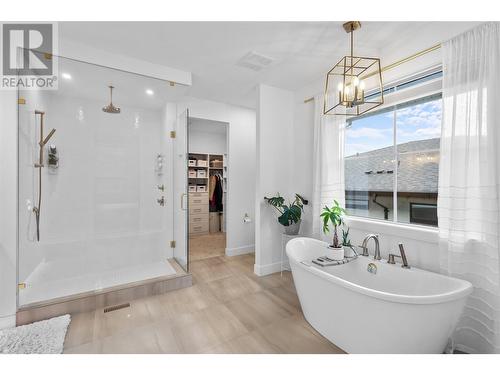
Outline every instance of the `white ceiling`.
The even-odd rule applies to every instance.
[[[59,27],[60,38],[65,38],[114,53],[193,72],[193,85],[185,91],[187,95],[255,108],[255,85],[261,83],[291,90],[297,90],[321,78],[331,66],[339,60],[348,50],[348,36],[342,29],[342,22],[60,22]],[[381,57],[384,66],[384,55],[391,59],[399,53],[415,52],[447,39],[477,24],[472,22],[362,22],[362,28],[355,33],[355,50],[365,55],[373,55]],[[239,60],[251,50],[274,59],[274,63],[261,71],[257,72],[235,65]]]

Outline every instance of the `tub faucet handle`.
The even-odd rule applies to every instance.
[[[361,255],[366,257],[369,256],[368,250],[367,246],[360,245],[356,246],[361,249],[363,250],[361,251],[363,251]]]
[[[401,258],[401,256],[394,254],[390,253],[388,257],[388,259],[387,263],[390,264],[396,264],[395,260],[396,256],[397,258]]]

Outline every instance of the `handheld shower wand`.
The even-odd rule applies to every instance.
[[[35,110],[35,116],[40,115],[40,139],[38,143],[39,147],[39,158],[38,163],[34,163],[34,167],[38,169],[38,202],[37,206],[34,206],[32,210],[35,215],[36,223],[37,241],[40,241],[40,218],[42,195],[42,167],[44,167],[43,160],[44,152],[44,148],[47,143],[54,134],[57,129],[52,129],[44,139],[44,119],[45,111]]]

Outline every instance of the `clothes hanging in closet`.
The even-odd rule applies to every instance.
[[[222,178],[219,174],[215,174],[210,177],[209,186],[209,192],[210,212],[219,212],[223,211],[223,195]]]
[[[211,203],[213,198],[216,182],[216,178],[215,175],[211,175],[209,181],[209,198],[210,205],[211,207]]]

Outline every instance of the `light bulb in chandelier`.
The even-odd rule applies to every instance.
[[[353,81],[354,90],[352,99],[353,103],[353,104],[358,105],[363,103],[364,101],[364,82],[357,77],[354,77],[352,83]]]
[[[339,82],[338,87],[337,85],[338,91],[338,93],[339,103],[343,102],[344,92],[344,86],[342,82]]]
[[[361,80],[359,85],[360,91],[360,102],[363,103],[364,103],[365,99],[365,82],[362,80]]]

